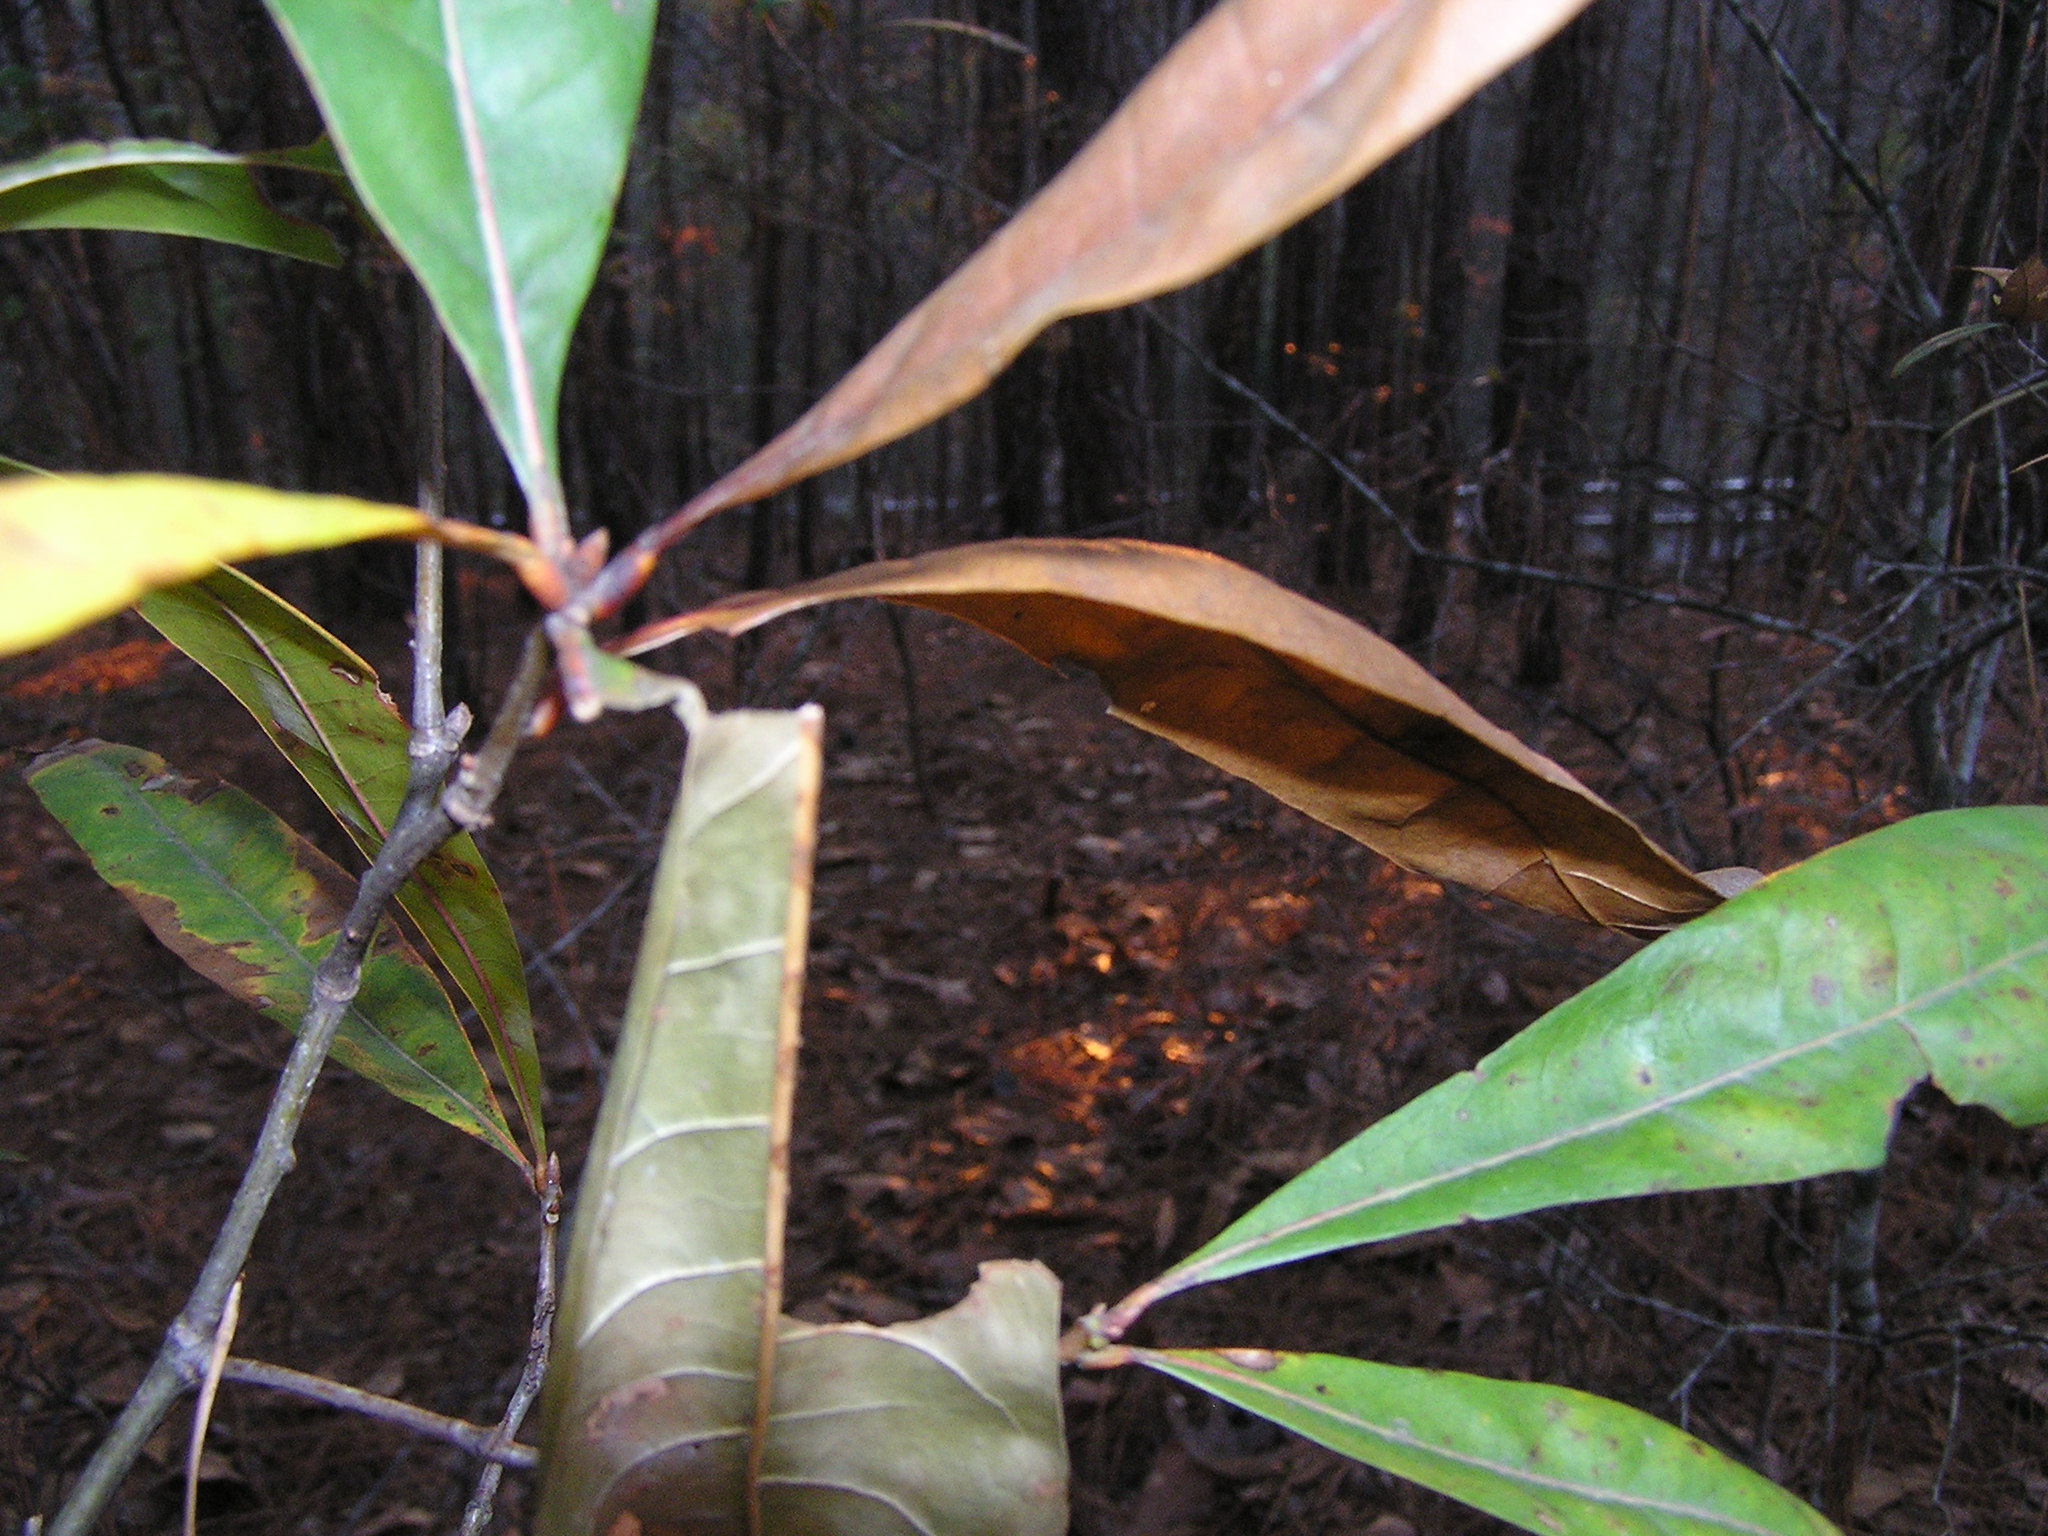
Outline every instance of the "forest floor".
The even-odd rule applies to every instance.
[[[1351,1134],[1491,1049],[1633,947],[1417,878],[1103,713],[1098,695],[958,626],[915,613],[902,622],[919,684],[915,763],[898,653],[883,613],[868,607],[790,623],[750,650],[707,646],[688,660],[727,702],[743,669],[758,701],[826,705],[828,753],[791,1221],[789,1299],[801,1315],[887,1323],[956,1302],[987,1258],[1037,1257],[1062,1277],[1068,1316],[1120,1296]],[[1664,1416],[1875,1533],[2039,1532],[2048,1518],[2048,1230],[2041,1219],[2048,1141],[1923,1093],[1908,1102],[1886,1179],[1882,1265],[1890,1343],[1882,1354],[1836,1333],[1830,1282],[1841,1182],[1647,1199],[1461,1229],[1298,1265],[1176,1298],[1146,1319],[1147,1339],[1305,1348],[1589,1388]],[[34,753],[83,734],[128,741],[241,785],[305,829],[327,818],[214,683],[126,618],[0,670],[0,1531],[51,1509],[129,1392],[191,1280],[242,1167],[284,1050],[280,1032],[185,970],[105,888],[21,780]],[[324,1076],[249,1272],[236,1349],[486,1423],[497,1417],[527,1335],[536,1222],[520,1178],[482,1146],[337,1070]],[[486,846],[531,954],[552,1127],[573,1186],[617,1024],[682,739],[672,720],[640,717],[558,732],[523,753]],[[1310,1532],[1426,1536],[1496,1528],[1456,1505],[1200,1402],[1138,1370],[1067,1378],[1079,1536]],[[229,1384],[213,1414],[201,1530],[371,1536],[452,1529],[475,1467],[449,1448],[272,1393]],[[1879,751],[1819,695],[1748,771],[1746,852],[1767,868],[1904,813]],[[1632,735],[1625,762],[1571,721],[1494,689],[1474,701],[1636,812],[1649,785],[1712,770],[1697,742]],[[156,1438],[116,1507],[120,1532],[175,1531],[187,1414]],[[1610,642],[1648,671],[1713,641],[1662,625]],[[1625,716],[1627,680],[1600,658],[1574,704],[1580,721]],[[350,636],[396,678],[402,635]],[[508,1528],[531,1508],[528,1479],[513,1474],[499,1501]]]

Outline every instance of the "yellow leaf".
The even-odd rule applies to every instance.
[[[127,475],[30,478],[0,481],[0,656],[28,650],[126,606],[148,591],[209,573],[217,563],[338,545],[369,538],[426,535],[437,526],[419,511],[346,498],[286,492],[246,485],[172,476]]]

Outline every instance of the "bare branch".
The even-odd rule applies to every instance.
[[[539,1193],[540,1232],[534,1309],[525,1364],[518,1384],[483,1455],[489,1458],[464,1513],[459,1536],[479,1536],[487,1529],[506,1462],[497,1454],[512,1446],[518,1429],[540,1390],[551,1351],[552,1328],[557,1305],[556,1278],[556,1246],[561,1206],[560,1166],[558,1158],[550,1154]]]
[[[520,1470],[537,1466],[538,1452],[531,1446],[517,1443],[497,1444],[498,1428],[444,1416],[395,1399],[301,1371],[241,1357],[229,1357],[223,1371],[223,1380],[278,1391],[366,1417],[456,1446],[471,1455],[493,1459]]]
[[[1919,268],[1895,204],[1871,182],[1825,111],[1820,107],[1745,0],[1723,1],[1773,68],[1794,103],[1825,146],[1840,172],[1881,220],[1903,285],[1921,320],[1931,325],[1940,322],[1943,304]]]

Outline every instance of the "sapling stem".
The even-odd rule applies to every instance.
[[[1848,1323],[1853,1331],[1876,1341],[1883,1335],[1883,1320],[1876,1270],[1878,1230],[1881,1210],[1883,1165],[1875,1169],[1857,1171],[1847,1175],[1844,1208],[1837,1251],[1839,1282]]]
[[[461,827],[479,826],[486,818],[547,674],[547,651],[537,630],[528,636],[517,675],[482,751],[464,760],[454,783],[440,793],[442,779],[456,760],[459,719],[444,720],[435,753],[414,757],[412,782],[392,829],[363,879],[335,943],[315,971],[310,1001],[273,1096],[249,1163],[197,1281],[143,1379],[48,1527],[48,1536],[88,1536],[146,1442],[180,1396],[199,1382],[226,1303],[276,1189],[294,1164],[293,1142],[312,1090],[345,1011],[357,992],[364,958],[391,901],[420,864]]]
[[[551,1350],[552,1328],[557,1306],[557,1240],[561,1208],[560,1160],[552,1154],[547,1159],[538,1193],[540,1222],[535,1298],[527,1354],[520,1380],[485,1448],[477,1453],[487,1460],[463,1515],[459,1536],[480,1536],[489,1526],[497,1490],[508,1462],[502,1454],[513,1446],[516,1433],[542,1386]]]

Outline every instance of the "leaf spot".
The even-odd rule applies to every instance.
[[[1218,1352],[1226,1361],[1243,1369],[1260,1372],[1268,1372],[1278,1368],[1278,1357],[1270,1350],[1254,1348],[1226,1348]]]

